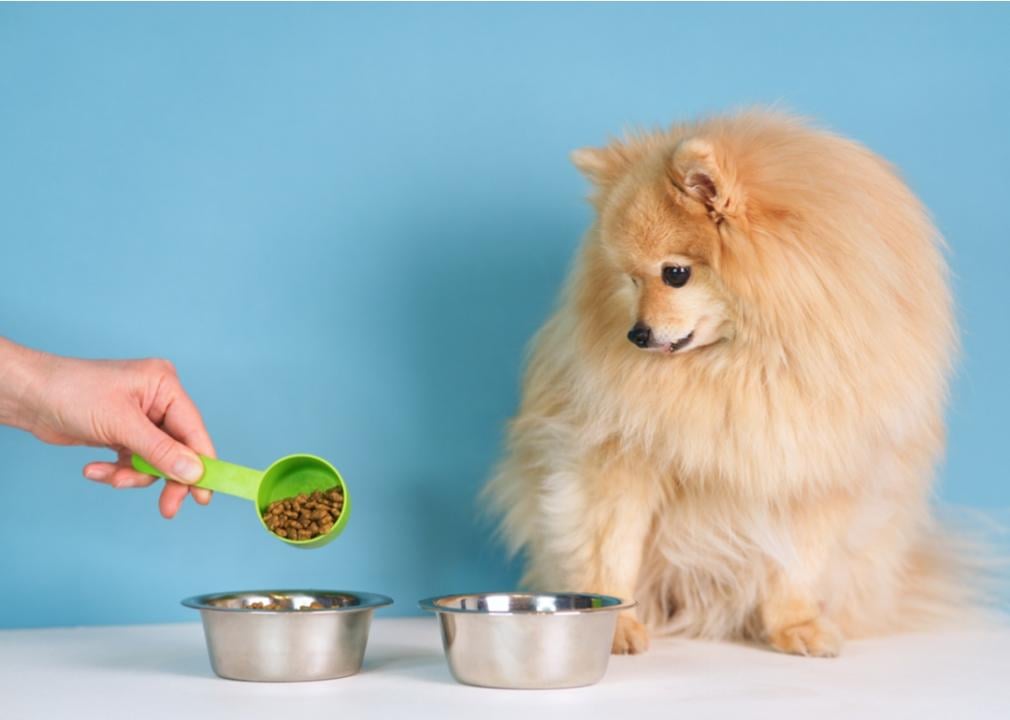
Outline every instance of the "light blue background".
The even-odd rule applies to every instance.
[[[251,505],[221,496],[206,510],[189,504],[173,523],[158,519],[155,491],[114,491],[79,478],[91,450],[50,448],[17,431],[0,428],[0,626],[166,621],[189,618],[176,600],[197,592],[263,586],[334,586],[386,592],[397,598],[396,613],[413,613],[416,599],[429,594],[509,586],[518,579],[475,512],[475,495],[498,455],[503,424],[515,407],[523,345],[550,310],[570,256],[590,219],[585,184],[566,159],[569,151],[634,126],[658,126],[699,113],[774,101],[865,142],[900,166],[950,241],[965,353],[950,412],[950,446],[941,494],[945,500],[985,508],[1007,506],[1009,241],[1005,221],[1010,165],[1010,7],[1004,6],[223,6],[2,6],[0,10],[0,334],[51,352],[92,357],[168,356],[201,407],[222,456],[259,467],[288,452],[309,451],[330,458],[342,469],[354,494],[355,512],[344,536],[323,551],[297,552],[271,539],[257,526]]]

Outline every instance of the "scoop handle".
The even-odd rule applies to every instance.
[[[257,500],[258,489],[263,475],[261,471],[200,455],[199,457],[204,467],[204,473],[200,481],[196,483],[195,487],[203,488],[253,501]],[[131,464],[137,471],[157,477],[165,477],[163,473],[134,453],[131,459]]]

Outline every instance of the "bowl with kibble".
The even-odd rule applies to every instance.
[[[318,590],[257,590],[208,594],[184,599],[182,605],[200,611],[212,670],[224,679],[264,682],[296,682],[334,679],[356,674],[360,671],[366,647],[372,616],[376,609],[390,605],[393,601],[387,596],[365,592]]]
[[[348,521],[350,510],[350,499],[345,482],[337,469],[323,458],[307,454],[296,454],[281,458],[262,471],[200,455],[205,472],[196,486],[253,501],[262,526],[275,537],[291,545],[302,548],[316,548],[327,544],[340,534]],[[158,477],[163,476],[162,472],[139,456],[133,455],[132,464],[136,470]]]

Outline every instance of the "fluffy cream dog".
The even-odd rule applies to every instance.
[[[574,163],[593,182],[596,217],[570,276],[561,306],[535,338],[519,414],[510,427],[509,453],[488,489],[511,549],[527,555],[526,584],[534,588],[594,591],[637,599],[638,609],[620,618],[613,651],[638,652],[648,647],[648,630],[715,638],[756,637],[783,651],[818,656],[836,655],[845,637],[919,627],[957,612],[964,598],[956,559],[932,517],[929,500],[934,469],[944,443],[943,409],[957,340],[940,237],[921,205],[888,164],[860,145],[779,114],[758,111],[685,125],[574,153]]]

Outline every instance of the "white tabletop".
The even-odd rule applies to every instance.
[[[0,631],[0,718],[150,719],[197,720],[204,718],[361,720],[365,718],[521,718],[578,714],[578,719],[605,718],[751,718],[941,718],[945,720],[1010,717],[1010,630],[903,636],[848,643],[840,658],[828,660],[791,657],[748,646],[670,639],[656,640],[647,655],[613,658],[606,678],[594,687],[552,691],[506,691],[467,687],[454,682],[445,665],[434,618],[376,619],[362,674],[333,681],[286,684],[248,683],[218,679],[209,668],[200,624]]]

